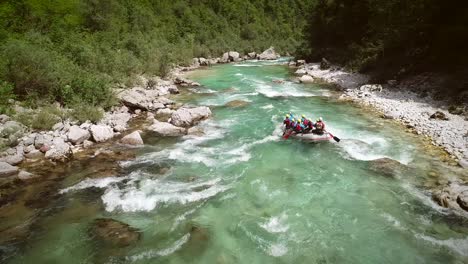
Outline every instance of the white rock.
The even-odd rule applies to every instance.
[[[236,61],[238,60],[240,55],[239,54],[239,53],[234,51],[230,51],[228,54],[230,62],[231,61]]]
[[[0,161],[0,177],[6,177],[14,175],[18,172],[18,167],[13,166],[5,162]]]
[[[83,147],[85,148],[89,148],[90,147],[95,144],[94,143],[94,142],[87,140],[86,139],[83,143]]]
[[[304,75],[299,78],[299,79],[301,83],[313,83],[314,81],[313,77],[309,75]]]
[[[90,129],[90,131],[95,142],[103,142],[108,140],[112,138],[114,135],[113,129],[109,126],[105,125],[92,125]]]
[[[34,150],[31,151],[25,154],[25,157],[28,159],[33,159],[33,160],[42,158],[44,157],[44,153],[43,153],[39,150],[34,149]]]
[[[164,122],[160,122],[156,120],[154,120],[153,125],[148,128],[150,130],[161,136],[181,136],[186,134],[186,129],[172,125],[172,124]]]
[[[275,51],[273,47],[270,47],[270,48],[266,50],[260,54],[258,55],[258,59],[263,60],[274,60],[278,58],[279,56]]]
[[[45,154],[45,158],[50,159],[56,161],[60,161],[64,162],[72,156],[72,152],[69,145],[61,138],[59,137],[53,139],[53,145]]]
[[[189,127],[196,124],[198,121],[202,120],[211,116],[211,112],[209,108],[205,106],[201,106],[203,107],[189,108],[181,108],[174,112],[171,117],[171,123],[176,126],[181,127]]]
[[[34,176],[33,174],[23,170],[21,170],[18,174],[18,178],[22,180],[28,180],[34,178],[35,178],[35,174]]]
[[[127,135],[120,140],[121,142],[121,143],[129,145],[143,145],[144,143],[141,137],[139,132],[137,131],[135,131],[128,135]]]
[[[83,129],[75,125],[73,126],[71,126],[67,136],[69,141],[73,144],[75,145],[80,144],[86,140],[90,138],[90,134],[88,130]]]
[[[300,69],[296,70],[295,75],[302,76],[307,74],[307,71],[306,70],[302,68],[303,69]]]

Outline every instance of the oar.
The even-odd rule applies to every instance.
[[[289,136],[295,131],[291,129],[289,133],[283,136],[283,139],[287,140],[289,137]]]
[[[336,142],[340,142],[340,139],[329,132],[327,131],[328,134],[333,137],[333,138]]]

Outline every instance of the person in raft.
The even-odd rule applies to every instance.
[[[290,115],[288,114],[287,113],[283,122],[284,126],[285,124],[285,129],[289,129],[291,125],[292,120],[291,119]]]
[[[312,130],[312,133],[316,134],[321,135],[324,133],[325,129],[325,123],[323,121],[322,117],[320,117],[315,124],[314,128],[316,129]]]
[[[302,113],[302,118],[301,120],[304,126],[304,132],[308,132],[313,129],[314,125],[312,121],[306,118],[307,117],[303,114]]]

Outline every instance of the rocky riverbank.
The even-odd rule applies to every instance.
[[[362,74],[346,72],[335,66],[328,65],[323,62],[321,63],[312,63],[304,65],[297,70],[296,74],[300,76],[300,80],[317,79],[334,84],[344,89],[341,99],[346,100],[351,100],[361,104],[371,106],[381,111],[383,118],[398,120],[402,122],[409,128],[414,129],[417,134],[425,135],[431,138],[434,145],[441,146],[464,168],[468,168],[468,122],[467,113],[462,109],[467,106],[461,106],[458,115],[448,109],[452,106],[446,101],[437,101],[428,96],[422,97],[418,94],[413,92],[414,88],[405,87],[405,83],[411,85],[402,80],[398,86],[395,80],[391,80],[384,84],[369,84],[370,77]],[[425,85],[423,82],[418,85]]]
[[[320,63],[309,63],[299,67],[295,73],[301,82],[308,83],[316,81],[322,81],[336,85],[344,91],[340,99],[356,102],[365,106],[370,106],[381,112],[381,117],[387,119],[393,119],[403,124],[406,128],[411,129],[414,133],[425,136],[431,139],[433,145],[442,147],[462,168],[468,168],[468,114],[466,105],[454,107],[447,101],[437,101],[428,95],[422,96],[414,91],[426,89],[434,86],[426,82],[416,81],[422,79],[417,76],[402,81],[390,80],[384,84],[369,83],[370,77],[363,74],[348,72],[324,60]],[[466,216],[467,204],[468,183],[466,179],[452,177],[448,180],[442,180],[437,184],[430,187],[433,200],[443,207],[450,208],[460,212]]]
[[[207,107],[199,107],[195,108],[181,105],[168,98],[171,94],[179,94],[179,87],[188,87],[199,86],[199,84],[180,77],[183,72],[196,69],[201,66],[209,66],[219,63],[237,62],[250,59],[269,60],[277,59],[280,55],[275,52],[273,46],[259,54],[253,52],[243,55],[235,51],[226,52],[219,58],[194,58],[192,64],[188,67],[176,67],[172,70],[167,79],[140,76],[138,81],[139,85],[124,89],[115,89],[115,94],[121,103],[104,114],[103,118],[95,123],[88,121],[81,123],[69,119],[63,120],[54,125],[51,131],[33,131],[6,115],[0,115],[0,143],[6,144],[11,147],[0,154],[0,177],[18,176],[23,177],[29,173],[16,167],[24,161],[33,161],[40,160],[45,158],[54,162],[65,162],[72,159],[74,154],[88,148],[97,143],[105,142],[115,137],[126,136],[121,139],[120,143],[130,145],[143,145],[139,131],[133,131],[128,125],[131,119],[142,115],[146,115],[149,125],[144,130],[163,136],[180,136],[192,133],[198,133],[198,128],[191,129],[197,122],[210,116],[212,111]]]

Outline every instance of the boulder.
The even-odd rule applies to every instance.
[[[37,135],[36,133],[32,133],[23,140],[23,144],[26,146],[28,146],[33,145],[34,147],[35,139],[36,135]]]
[[[0,114],[0,124],[2,124],[10,120],[10,117],[4,114]]]
[[[83,147],[85,148],[89,148],[90,147],[95,144],[94,143],[94,142],[87,140],[86,139],[83,143]]]
[[[202,57],[200,57],[199,60],[199,64],[202,66],[208,66],[209,63],[207,59]]]
[[[129,225],[119,221],[113,219],[105,218],[100,218],[93,221],[91,228],[89,230],[89,235],[103,243],[118,247],[125,247],[133,244],[137,242],[141,239],[141,234],[139,230],[129,226]]]
[[[50,148],[51,145],[53,140],[53,136],[46,134],[37,134],[34,141],[34,145],[36,149],[46,148]]]
[[[225,52],[222,56],[219,62],[224,63],[230,62],[229,61],[229,53],[227,52]]]
[[[39,159],[44,157],[44,153],[39,150],[34,149],[34,150],[31,151],[25,154],[25,157],[28,159]]]
[[[369,161],[369,169],[382,175],[386,177],[395,177],[398,172],[402,170],[404,165],[397,161],[389,158],[380,158],[382,159],[378,159]]]
[[[9,164],[5,162],[0,161],[0,177],[6,177],[14,175],[18,172],[18,168]]]
[[[359,90],[363,92],[373,92],[377,91],[378,92],[382,92],[382,85],[378,84],[368,84],[360,86]]]
[[[280,56],[275,52],[274,47],[271,47],[269,48],[258,55],[258,59],[263,60],[274,60],[278,58]]]
[[[189,128],[187,131],[187,135],[193,135],[200,136],[204,135],[204,131],[202,127],[196,126],[195,127]]]
[[[103,142],[108,140],[112,138],[114,135],[113,129],[109,126],[105,125],[92,125],[90,129],[92,136],[95,142]]]
[[[248,57],[251,59],[255,59],[257,56],[256,52],[250,52],[249,54],[248,52]]]
[[[468,187],[462,183],[458,182],[451,182],[451,183],[438,190],[434,191],[432,197],[438,204],[444,207],[454,209],[460,209],[468,211]]]
[[[8,146],[12,146],[17,144],[20,138],[22,138],[26,130],[27,130],[25,126],[15,121],[5,121],[4,123],[0,125],[0,139],[4,139],[1,141]]]
[[[161,136],[181,136],[186,134],[186,129],[181,127],[178,127],[166,122],[159,122],[158,120],[154,120],[153,124],[148,128],[150,130]]]
[[[331,63],[327,60],[328,59],[322,58],[320,65],[320,69],[323,70],[329,69],[331,67]]]
[[[21,163],[24,159],[24,157],[22,153],[14,153],[16,154],[6,156],[1,158],[0,157],[0,161],[5,162],[11,165],[17,165]]]
[[[161,85],[163,86],[158,86],[158,90],[150,90],[139,87],[135,87],[129,90],[125,90],[117,95],[123,104],[130,108],[134,109],[151,110],[153,104],[153,100],[155,100],[159,95],[164,94],[169,94],[170,86]]]
[[[144,143],[140,135],[139,131],[135,131],[130,134],[123,137],[120,141],[121,143],[129,145],[143,145]]]
[[[314,81],[313,77],[309,75],[304,75],[299,78],[299,79],[301,83],[313,83]]]
[[[245,107],[245,106],[249,105],[249,102],[244,101],[240,100],[234,100],[232,101],[231,101],[225,104],[226,107],[235,108]]]
[[[191,63],[192,67],[197,68],[200,66],[199,61],[199,59],[197,58],[193,58],[192,61],[192,65]]]
[[[240,54],[239,53],[234,51],[230,51],[228,54],[229,58],[229,61],[238,61],[238,60],[240,56]]]
[[[211,116],[211,112],[209,108],[205,106],[201,106],[203,107],[189,108],[181,108],[174,112],[171,117],[171,123],[176,126],[181,127],[189,127],[194,125],[199,121],[207,118]]]
[[[307,72],[304,68],[300,68],[302,69],[299,69],[295,71],[295,75],[302,76],[307,74]]]
[[[128,122],[129,122],[132,117],[130,113],[126,112],[120,112],[122,113],[116,112],[112,113],[106,113],[104,117],[99,123],[99,124],[103,125],[107,125],[111,127],[117,132],[121,132],[126,130]],[[141,109],[137,109],[135,111],[139,110]]]
[[[80,144],[86,140],[90,138],[90,134],[88,130],[83,129],[76,125],[72,125],[74,126],[71,126],[69,131],[67,135],[68,139],[71,143],[75,145]]]
[[[45,158],[55,161],[58,161],[63,162],[69,159],[72,155],[73,154],[70,147],[63,139],[59,137],[60,138],[54,138],[52,147],[45,153]]]
[[[171,116],[173,112],[175,112],[176,111],[168,108],[164,108],[166,109],[159,109],[156,113],[157,118],[160,120],[168,120]]]
[[[306,61],[304,60],[297,60],[296,62],[296,66],[299,66],[297,67],[305,65]]]
[[[429,118],[430,119],[445,120],[449,120],[449,118],[445,115],[446,114],[440,111],[436,111],[436,112],[432,114]]]

